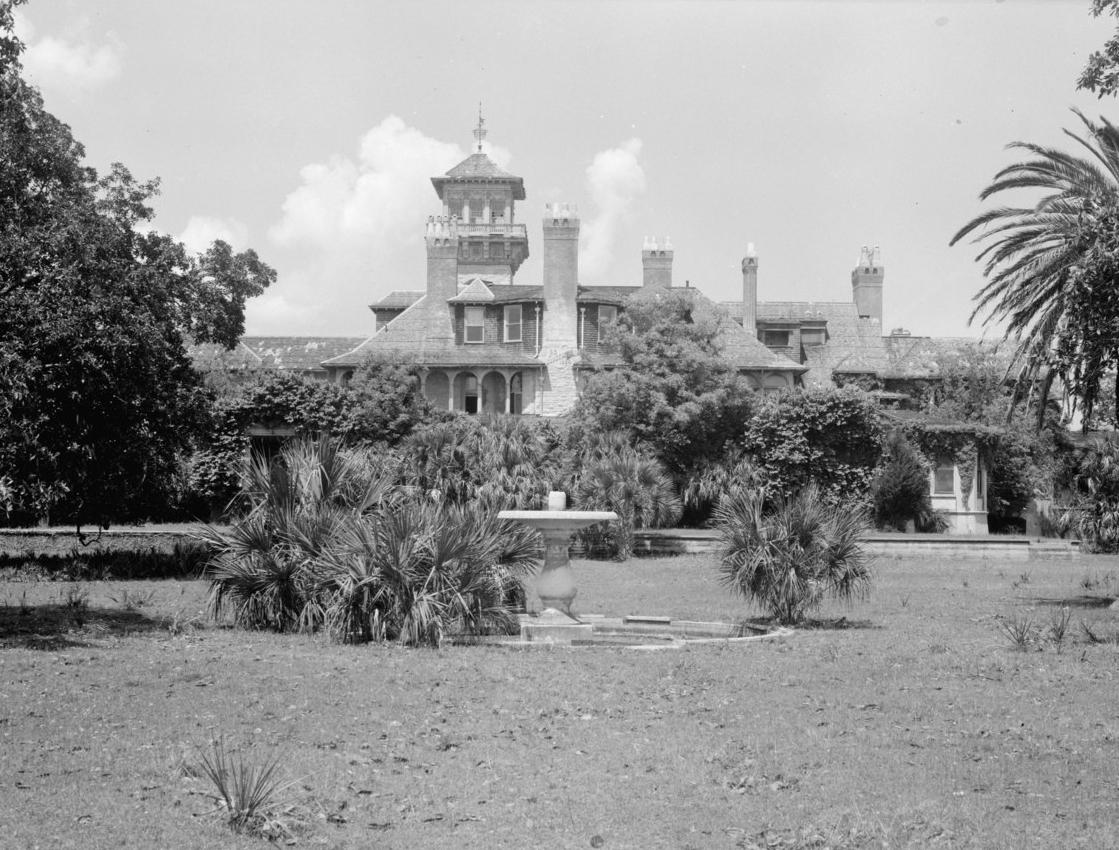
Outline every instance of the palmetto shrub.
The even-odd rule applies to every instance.
[[[558,434],[553,424],[510,416],[487,415],[478,417],[462,416],[416,430],[401,444],[401,480],[438,500],[461,504],[479,500],[497,509],[541,509],[546,502],[547,493],[560,478]]]
[[[439,646],[449,634],[464,636],[514,632],[520,627],[513,610],[523,605],[523,577],[536,566],[539,556],[539,536],[523,526],[501,520],[478,505],[459,506],[426,504],[400,506],[364,522],[348,524],[330,558],[322,586],[327,630],[334,640],[348,643],[393,640],[409,645]]]
[[[779,496],[768,500],[766,490],[732,492],[716,506],[715,516],[722,543],[720,570],[723,584],[757,604],[779,623],[791,625],[799,623],[829,595],[844,601],[868,595],[871,581],[869,562],[858,538],[867,525],[864,509],[848,504],[828,505],[813,482],[792,497]]]
[[[209,568],[211,614],[217,617],[228,611],[239,626],[284,631],[326,629],[333,639],[345,642],[396,640],[408,644],[439,645],[449,633],[475,634],[515,627],[512,609],[523,601],[521,577],[537,563],[538,537],[525,528],[504,522],[478,504],[459,506],[413,497],[393,485],[394,469],[369,456],[369,449],[342,450],[329,438],[291,443],[270,463],[256,457],[245,476],[246,517],[226,531],[210,527],[204,536],[216,553]]]
[[[216,617],[229,610],[238,626],[286,631],[321,625],[321,605],[316,605],[324,558],[336,545],[340,529],[393,498],[390,475],[369,475],[370,463],[365,450],[342,450],[334,439],[291,441],[272,461],[255,455],[244,470],[242,501],[246,515],[227,530],[209,527],[202,536],[215,552],[207,573],[211,581],[209,600],[211,613]]]
[[[632,552],[635,530],[643,528],[673,526],[680,518],[682,507],[671,477],[658,460],[628,448],[622,447],[585,464],[576,484],[575,498],[579,510],[615,511],[619,518],[604,526],[594,526],[579,532],[589,555],[626,560]]]
[[[689,471],[682,492],[684,506],[693,518],[708,519],[715,507],[726,495],[744,490],[752,491],[764,486],[766,482],[765,472],[754,459],[740,448],[732,446],[718,459],[704,459]]]

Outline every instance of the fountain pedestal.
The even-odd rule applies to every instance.
[[[601,522],[617,519],[617,514],[607,511],[570,511],[562,510],[530,511],[511,510],[499,512],[499,518],[516,521],[540,531],[544,541],[545,550],[544,561],[535,587],[544,609],[541,618],[551,609],[555,614],[565,615],[571,624],[578,623],[571,616],[571,606],[577,592],[574,574],[571,568],[568,551],[571,534],[578,529]],[[557,500],[551,500],[549,504],[556,504]]]

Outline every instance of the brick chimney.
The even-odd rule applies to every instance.
[[[883,317],[883,290],[884,268],[881,262],[881,252],[878,245],[871,248],[863,245],[857,265],[851,274],[853,297],[860,318],[873,318],[881,324]]]
[[[431,217],[428,219],[425,236],[427,252],[427,295],[437,301],[444,301],[457,295],[457,274],[459,250],[457,219],[446,216]]]
[[[752,335],[756,336],[757,330],[757,284],[758,258],[755,250],[754,243],[748,243],[746,256],[742,259],[743,287],[743,328]]]
[[[543,221],[543,291],[545,302],[543,322],[543,346],[550,348],[567,344],[573,349],[577,346],[577,311],[578,255],[580,223],[577,209],[572,210],[568,204],[545,206],[545,217]]]
[[[645,237],[642,253],[643,275],[643,287],[658,286],[672,288],[672,266],[674,253],[670,239],[666,237],[662,240],[657,237]]]

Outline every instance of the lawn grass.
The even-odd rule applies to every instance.
[[[199,753],[216,735],[253,760],[279,753],[287,775],[299,779],[292,809],[281,815],[298,846],[341,848],[490,847],[719,848],[1116,847],[1114,819],[1119,803],[1119,647],[1107,637],[1119,634],[1119,614],[1106,607],[1119,592],[1119,559],[1087,555],[1076,561],[1021,563],[924,559],[882,560],[869,602],[819,611],[819,623],[782,641],[664,650],[456,647],[438,651],[333,646],[320,637],[235,631],[204,619],[204,582],[0,582],[0,837],[4,848],[214,848],[267,846],[263,839],[231,834],[213,814]],[[711,559],[695,556],[614,563],[575,561],[579,610],[610,615],[644,614],[703,620],[736,619],[752,612],[719,585]],[[1017,652],[1002,625],[1016,619],[1045,630],[1066,606],[1072,615],[1063,646],[1037,641]],[[1088,642],[1082,619],[1104,643]]]

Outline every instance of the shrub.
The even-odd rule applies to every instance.
[[[742,447],[759,461],[773,492],[795,492],[814,480],[819,496],[834,502],[863,498],[867,493],[879,457],[882,439],[876,406],[869,396],[856,389],[808,389],[767,398],[746,427]]]
[[[866,524],[865,511],[849,502],[833,506],[824,501],[816,484],[810,484],[791,497],[779,496],[767,507],[767,491],[740,491],[729,495],[716,507],[716,523],[722,542],[720,571],[723,584],[759,605],[781,624],[797,624],[829,594],[843,601],[868,595],[871,579],[868,560],[859,541]]]
[[[547,494],[562,478],[558,432],[551,422],[508,416],[457,416],[447,421],[437,423],[415,430],[401,445],[401,481],[430,496],[438,495],[438,500],[458,504],[480,500],[492,509],[541,509],[546,502]]]
[[[656,459],[627,448],[589,462],[582,470],[575,492],[576,505],[582,510],[614,511],[619,517],[605,526],[593,526],[581,531],[580,535],[590,555],[626,560],[633,551],[635,529],[670,526],[679,521],[682,506],[670,476]]]
[[[500,521],[479,503],[463,505],[412,498],[393,486],[390,467],[371,461],[368,449],[340,450],[334,441],[324,439],[291,443],[271,463],[257,457],[246,479],[247,516],[227,531],[209,529],[205,537],[218,552],[210,568],[210,610],[215,618],[230,609],[237,625],[283,631],[325,629],[333,639],[347,643],[394,640],[411,645],[440,645],[448,634],[472,635],[516,628],[512,610],[524,601],[520,579],[538,561],[538,538],[526,528]]]
[[[906,530],[906,523],[912,520],[918,530],[931,530],[935,525],[935,517],[932,507],[929,486],[929,466],[927,461],[901,431],[894,430],[889,436],[884,446],[882,463],[876,471],[870,487],[876,525],[880,528],[888,528],[900,531]]]
[[[725,496],[743,491],[752,492],[766,485],[765,472],[758,466],[754,459],[737,447],[730,447],[719,460],[703,460],[687,474],[682,496],[685,510],[694,519],[704,522],[709,519],[714,509]]]
[[[407,645],[440,646],[448,634],[471,635],[514,632],[520,627],[512,609],[523,602],[521,579],[536,563],[539,548],[536,535],[524,526],[498,520],[475,504],[464,507],[428,504],[402,506],[364,522],[347,524],[339,547],[329,555],[320,592],[324,599],[326,627],[332,639],[346,643],[395,640]]]
[[[393,446],[415,429],[433,418],[436,413],[422,391],[419,366],[393,357],[376,355],[368,358],[355,373],[346,390],[346,408],[343,418],[343,428],[350,438],[365,443],[383,442]]]
[[[1067,513],[1070,524],[1074,526],[1079,536],[1087,541],[1096,552],[1119,552],[1119,447],[1109,440],[1103,439],[1078,453],[1067,473],[1067,485],[1071,491],[1073,504]]]
[[[242,627],[288,631],[299,628],[314,628],[321,624],[321,610],[315,603],[322,558],[333,547],[345,522],[356,520],[392,496],[389,477],[367,477],[361,485],[351,480],[369,469],[359,458],[365,450],[342,451],[334,440],[323,438],[313,441],[307,439],[290,442],[273,461],[256,455],[247,467],[243,494],[247,516],[227,530],[209,527],[202,537],[216,552],[210,566],[210,611],[215,618],[231,607],[235,622]]]

